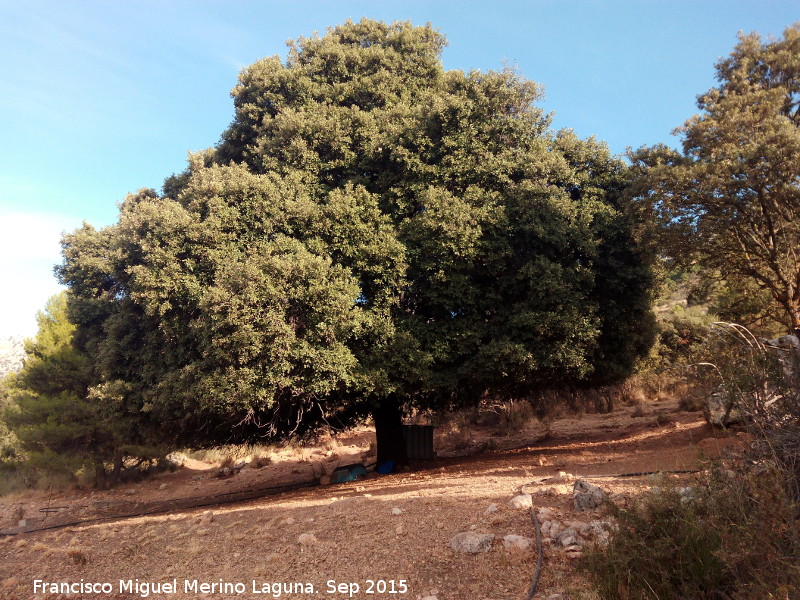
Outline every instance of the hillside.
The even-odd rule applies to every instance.
[[[22,338],[16,337],[9,337],[0,339],[0,380],[8,374],[20,370],[22,367],[25,354],[24,350],[24,346]]]
[[[599,510],[577,513],[571,497],[576,476],[603,488],[615,502],[625,503],[654,483],[646,477],[615,476],[657,470],[690,470],[699,467],[701,456],[713,456],[732,440],[716,440],[699,413],[679,411],[677,401],[665,399],[644,407],[621,406],[611,414],[561,418],[546,430],[537,420],[503,438],[489,428],[473,430],[473,446],[485,447],[490,438],[501,450],[470,456],[452,456],[418,463],[412,471],[329,486],[318,486],[226,504],[181,508],[177,501],[168,512],[127,518],[108,518],[114,515],[169,509],[169,501],[193,498],[195,504],[219,502],[241,491],[310,481],[333,466],[369,460],[372,433],[363,429],[312,448],[275,450],[268,466],[254,465],[231,477],[217,477],[218,466],[184,456],[181,470],[105,492],[28,492],[0,500],[0,529],[11,530],[21,514],[30,530],[70,522],[64,527],[0,537],[0,594],[10,600],[57,600],[68,596],[33,593],[33,580],[80,582],[113,582],[114,594],[74,596],[107,600],[139,598],[143,595],[118,591],[118,580],[138,579],[153,586],[178,580],[178,592],[152,593],[151,599],[253,600],[259,598],[397,600],[509,600],[526,598],[537,556],[526,540],[509,546],[504,536],[517,535],[530,540],[534,534],[529,511],[508,504],[523,489],[545,516],[544,568],[537,599],[592,599],[585,580],[574,570],[580,549],[564,542],[564,530],[574,528],[576,541],[584,545],[601,532],[605,515]],[[468,554],[450,548],[455,535],[470,532],[495,535],[487,552]],[[244,582],[246,592],[200,594],[183,590],[184,580],[213,583]],[[304,581],[314,586],[316,593],[252,593],[253,580],[259,586]],[[395,586],[395,594],[367,594],[369,579]],[[449,453],[444,436],[436,441],[440,455]],[[348,585],[332,593],[327,590],[329,580]]]

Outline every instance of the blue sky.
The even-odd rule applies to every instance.
[[[608,142],[612,152],[659,142],[678,145],[671,131],[696,112],[695,97],[715,84],[713,64],[732,50],[738,30],[780,36],[785,27],[800,19],[800,2],[794,1],[571,1],[547,0],[482,2],[462,1],[220,1],[198,0],[40,1],[0,0],[0,225],[0,336],[35,334],[34,314],[58,288],[51,268],[59,259],[59,235],[86,220],[97,227],[114,223],[118,201],[141,187],[159,188],[165,177],[184,168],[187,152],[213,146],[233,116],[229,92],[242,68],[264,56],[286,53],[285,41],[352,19],[408,20],[436,25],[450,41],[443,55],[444,68],[490,70],[513,64],[525,76],[545,86],[544,109],[554,112],[554,127],[572,127],[580,137],[595,136]]]

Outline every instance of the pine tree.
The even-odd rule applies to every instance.
[[[93,471],[96,484],[105,484],[107,480],[107,466],[111,464],[111,481],[118,476],[127,447],[132,445],[132,436],[111,406],[95,402],[90,393],[90,386],[93,382],[92,368],[87,356],[78,350],[73,343],[75,325],[69,321],[67,312],[68,294],[63,292],[50,298],[44,310],[37,314],[38,330],[36,337],[25,342],[26,358],[22,371],[10,376],[5,382],[8,405],[4,412],[5,421],[18,439],[24,452],[27,465],[35,469],[75,473],[80,470]]]

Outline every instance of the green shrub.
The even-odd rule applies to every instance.
[[[581,567],[588,572],[597,592],[603,600],[707,600],[729,598],[737,600],[800,599],[800,546],[797,535],[797,512],[800,506],[787,495],[783,471],[765,464],[748,465],[735,472],[719,467],[712,470],[701,484],[682,493],[674,487],[655,489],[631,508],[611,508],[618,526],[605,546],[596,546],[587,553]]]
[[[714,591],[724,585],[728,576],[725,565],[718,555],[723,540],[717,532],[706,529],[707,507],[702,503],[684,501],[676,490],[670,489],[648,495],[631,509],[612,509],[618,527],[605,547],[597,546],[585,556],[583,566],[589,573],[597,591],[604,600],[648,600],[682,598],[710,598]]]
[[[737,413],[743,415],[755,440],[744,457],[714,466],[688,495],[668,488],[649,494],[631,509],[610,508],[619,523],[607,546],[593,548],[582,565],[590,575],[601,598],[605,600],[711,599],[756,600],[800,600],[800,355],[790,348],[774,348],[740,325],[714,323],[694,375],[701,382],[721,390]]]

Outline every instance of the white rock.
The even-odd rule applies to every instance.
[[[574,478],[573,476],[563,471],[559,471],[558,474],[543,481],[546,483],[565,483],[573,480]]]
[[[537,517],[540,523],[543,523],[548,520],[551,520],[553,516],[553,511],[548,508],[544,507],[538,509],[537,513]]]
[[[392,512],[392,515],[397,516],[401,515],[404,511],[401,509],[397,507],[394,507],[391,512]]]
[[[580,546],[580,539],[578,535],[572,530],[568,528],[561,533],[558,537],[558,542],[565,548],[571,548],[576,546]]]
[[[493,503],[488,506],[484,512],[485,515],[491,514],[497,512],[498,508],[497,504]]]
[[[529,494],[522,494],[515,497],[508,502],[509,506],[513,508],[522,509],[529,509],[533,506],[532,500],[532,496]]]
[[[158,489],[161,490],[165,490],[168,486],[168,484],[167,483],[164,483],[160,484]]]
[[[548,532],[548,538],[555,540],[559,537],[558,536],[562,529],[561,525],[556,521],[552,521]]]
[[[289,517],[284,520],[284,524],[289,525],[291,525],[295,523],[295,519],[291,517]]]
[[[590,539],[598,537],[603,535],[607,536],[611,528],[611,524],[605,521],[596,520],[585,524],[579,530],[579,534]]]
[[[515,535],[506,535],[503,539],[503,546],[507,549],[515,551],[527,551],[531,549],[535,542],[531,539],[523,536]]]
[[[602,489],[589,483],[584,480],[580,479],[575,482],[573,489],[573,497],[575,509],[580,512],[595,509],[602,505],[606,495]]]
[[[301,545],[305,545],[312,544],[317,542],[316,536],[312,533],[303,533],[298,537],[298,541]]]
[[[712,393],[706,398],[704,406],[704,414],[706,419],[710,424],[722,427],[726,427],[733,424],[746,422],[745,414],[736,406],[734,401],[730,399],[728,395],[723,389],[719,388]]]
[[[549,537],[550,528],[552,527],[553,522],[551,521],[544,521],[541,525],[540,530],[543,537]]]
[[[490,551],[495,537],[493,534],[483,534],[470,531],[457,534],[450,540],[450,547],[454,550],[467,553],[480,553]]]

